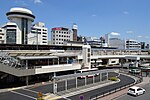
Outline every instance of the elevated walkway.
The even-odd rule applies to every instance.
[[[26,76],[40,74],[55,72],[65,71],[69,70],[73,70],[80,69],[81,67],[81,65],[79,64],[69,64],[55,65],[44,66],[40,66],[40,68],[38,68],[34,67],[34,69],[30,69],[20,68],[11,67],[8,65],[7,65],[0,63],[0,71],[3,72],[16,76],[20,77],[22,76]]]

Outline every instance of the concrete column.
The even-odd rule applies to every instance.
[[[56,77],[56,72],[54,72],[53,77]]]
[[[49,58],[48,60],[48,66],[49,64]]]
[[[28,85],[28,76],[26,76],[26,85]]]
[[[108,81],[108,71],[106,74],[107,79]]]
[[[95,74],[93,77],[93,85],[95,82]]]
[[[85,85],[87,85],[87,77],[85,75]]]
[[[65,89],[67,92],[67,80],[65,80]]]
[[[58,59],[58,66],[59,64],[59,57]]]
[[[26,69],[28,69],[28,60],[26,60]]]
[[[67,65],[68,63],[68,56],[67,58]]]
[[[77,76],[76,78],[76,89],[78,84],[77,81]]]
[[[100,81],[102,81],[102,73],[99,73],[100,77]]]

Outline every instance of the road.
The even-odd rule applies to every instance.
[[[131,78],[123,75],[120,75],[119,77],[121,81],[118,83],[107,86],[100,88],[99,88],[95,90],[89,91],[82,94],[76,95],[71,97],[69,97],[69,99],[74,100],[78,100],[80,96],[81,95],[83,95],[85,100],[89,100],[91,96],[92,96],[96,94],[100,94],[100,95],[104,92],[111,91],[109,90],[114,90],[116,88],[129,84],[134,82],[134,79]]]
[[[30,87],[22,89],[12,90],[8,92],[0,93],[0,100],[10,100],[8,99],[15,100],[19,99],[26,100],[36,100],[37,97],[38,99],[38,92],[42,92],[44,94],[42,95],[47,95],[47,93],[49,93],[53,91],[53,87],[52,89],[53,84],[52,83],[48,83],[50,84],[37,85]],[[118,83],[113,85],[109,86],[94,90],[95,91],[91,91],[83,94],[85,98],[86,97],[89,98],[89,96],[93,95],[91,94],[95,94],[100,92],[109,91],[109,90],[120,86],[125,84],[129,84],[129,83],[133,82],[133,79],[130,78],[122,75],[120,76],[121,82],[120,81],[118,85]],[[59,91],[63,90],[65,85],[62,85],[65,83],[58,82],[58,86],[61,86],[59,87],[58,87],[58,91]],[[70,80],[68,81],[68,85],[69,87],[67,88],[71,88],[71,86],[76,86],[72,83],[75,83],[75,80]],[[84,85],[84,79],[78,79],[78,86]],[[79,99],[79,95],[74,96],[70,97],[70,99],[75,100]],[[92,79],[93,78],[88,78],[87,83],[87,84],[91,84],[93,82]],[[118,75],[114,73],[109,73],[109,77],[114,76]],[[97,76],[95,79],[95,81],[98,81],[99,78],[96,78],[100,76]],[[104,80],[104,77],[103,78]]]
[[[117,100],[150,100],[150,84],[146,84],[146,85],[142,87],[146,90],[145,94],[138,96],[137,97],[125,94],[122,96],[116,99]]]
[[[12,90],[8,92],[0,93],[0,100],[10,100],[8,99],[15,100],[19,99],[26,100],[36,100],[37,97],[38,99],[38,92],[42,92],[44,94],[42,95],[47,95],[47,93],[53,92],[53,84],[51,83],[47,83],[49,84],[39,85],[37,84],[31,87],[21,89],[13,90]],[[59,81],[61,82],[58,82],[58,90],[56,91],[61,91],[65,89],[65,85],[63,81]],[[75,86],[75,79],[72,79],[68,80],[68,88],[76,87]],[[83,79],[78,79],[78,86],[83,86],[85,83],[84,84],[85,80]],[[92,78],[87,78],[87,85],[93,83],[93,82]],[[99,81],[99,80],[100,79],[98,75],[96,78],[95,76],[95,80],[96,82]],[[111,73],[110,72],[109,76],[113,76],[117,74]],[[105,80],[105,75],[104,73],[102,80]]]

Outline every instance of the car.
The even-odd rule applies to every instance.
[[[130,69],[129,72],[135,74],[140,74],[141,72],[141,70],[137,69]]]
[[[145,93],[145,89],[140,87],[134,86],[132,88],[131,86],[128,90],[128,93],[127,94],[135,96],[137,96]]]

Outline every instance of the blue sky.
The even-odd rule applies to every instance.
[[[78,25],[78,34],[84,36],[100,37],[101,36],[108,33],[112,33],[113,35],[121,37],[123,39],[136,39],[140,41],[144,41],[148,43],[150,43],[150,8],[149,3],[150,5],[150,0],[0,0],[0,25],[1,25],[7,22],[7,18],[5,14],[13,7],[24,7],[30,9],[36,17],[34,23],[37,22],[44,22],[49,30],[49,39],[51,34],[50,32],[51,28],[56,27],[62,27],[60,26],[72,28],[71,27],[74,22]]]

